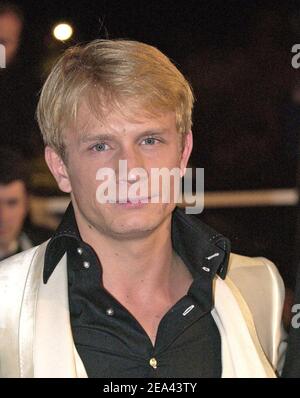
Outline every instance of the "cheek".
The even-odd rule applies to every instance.
[[[25,218],[25,217],[27,213],[27,207],[25,202],[24,204],[23,204],[20,206],[18,214],[19,214],[19,218]]]
[[[72,171],[72,174],[70,174],[70,182],[72,190],[74,196],[80,198],[81,200],[90,199],[92,196],[95,197],[95,193],[98,185],[98,181],[96,179],[96,174],[97,170],[93,168],[94,169],[80,168],[82,169],[77,168],[77,169]]]
[[[154,167],[161,168],[167,167],[168,168],[180,167],[181,157],[182,159],[182,153],[177,143],[175,143],[171,146],[166,147],[164,151],[152,157],[148,157],[147,162],[148,168]]]
[[[174,148],[173,146],[172,151],[169,157],[170,157],[170,163],[171,161],[173,165],[176,165],[173,167],[179,167],[182,157],[182,150],[181,145],[177,142],[174,143]]]
[[[27,212],[25,207],[23,206],[17,206],[19,207],[10,210],[10,215],[11,215],[10,219],[14,221],[13,222],[16,227],[20,227],[21,226],[23,222]]]
[[[155,167],[163,168],[167,168],[171,170],[171,169],[176,168],[180,168],[181,162],[181,157],[179,153],[175,153],[171,156],[168,156],[159,160],[159,165]]]

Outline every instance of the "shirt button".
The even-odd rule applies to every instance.
[[[106,314],[110,316],[113,316],[114,314],[114,310],[112,308],[108,308],[106,311]]]
[[[77,253],[80,255],[82,255],[83,251],[84,250],[80,247],[78,248],[77,249]]]
[[[155,358],[151,358],[149,362],[150,366],[154,369],[157,369],[157,360]]]
[[[88,269],[90,267],[90,263],[88,261],[84,261],[83,263],[83,267],[86,269]]]

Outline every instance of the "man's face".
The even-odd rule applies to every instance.
[[[184,170],[191,150],[191,132],[188,139],[189,144],[182,152],[182,141],[176,129],[175,113],[171,112],[150,117],[140,112],[133,117],[129,118],[114,111],[109,112],[104,123],[98,120],[86,107],[82,106],[79,110],[75,131],[71,129],[66,131],[65,140],[67,156],[66,172],[68,183],[65,179],[63,184],[57,179],[62,190],[71,191],[75,212],[91,227],[102,233],[122,239],[138,238],[154,230],[171,214],[175,207],[174,200],[170,203],[133,203],[129,201],[125,204],[117,203],[99,203],[96,197],[97,189],[102,182],[96,180],[97,171],[101,168],[109,168],[115,171],[117,184],[126,184],[129,189],[133,182],[137,183],[136,174],[130,172],[135,168],[142,168],[149,177],[153,168],[167,168],[171,170],[176,167]],[[126,160],[130,181],[124,180],[120,173],[119,160]],[[148,179],[148,200],[151,201],[151,178]],[[154,194],[160,194],[158,188]]]
[[[3,249],[8,248],[11,243],[18,238],[23,225],[23,223],[27,213],[27,195],[24,183],[18,180],[13,182],[6,185],[0,185],[0,245]]]
[[[12,13],[7,13],[0,16],[0,44],[3,44],[5,46],[6,54],[6,64],[8,65],[13,59],[17,51],[19,45],[21,32],[22,28],[22,24],[20,20]]]

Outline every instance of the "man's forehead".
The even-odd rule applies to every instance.
[[[17,35],[20,34],[22,26],[22,22],[19,20],[17,16],[12,13],[7,13],[0,15],[0,33],[2,34],[7,33],[11,34],[13,33]]]
[[[81,136],[94,132],[98,133],[103,131],[118,134],[126,131],[126,127],[136,125],[137,129],[145,125],[153,127],[153,129],[162,127],[163,128],[175,125],[175,112],[150,112],[142,108],[133,107],[128,104],[128,106],[120,107],[119,109],[108,107],[100,110],[98,114],[94,111],[90,109],[86,103],[82,103],[78,110],[76,119],[73,124],[74,124],[70,130]]]
[[[22,194],[26,191],[24,182],[20,180],[16,180],[6,184],[0,184],[0,194],[1,196],[6,195],[4,196],[14,195],[18,195]]]

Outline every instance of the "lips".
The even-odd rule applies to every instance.
[[[140,198],[135,200],[133,199],[128,199],[123,201],[119,201],[116,203],[121,204],[134,204],[143,203],[143,204],[151,202],[149,198],[141,199]]]
[[[147,203],[142,203],[141,201],[135,202],[127,201],[129,202],[122,202],[124,203],[118,202],[117,205],[123,208],[140,208],[147,205],[145,204]]]

